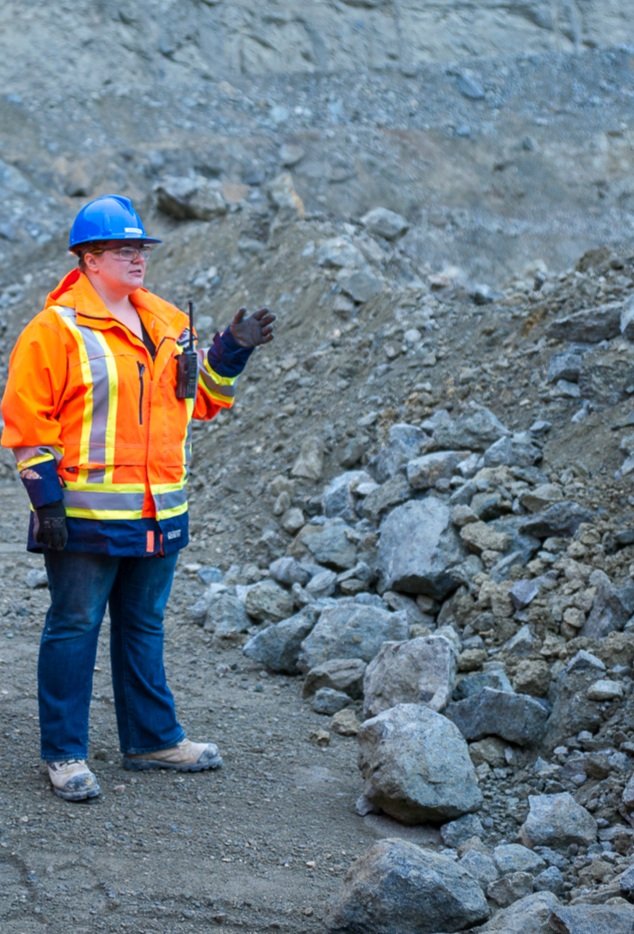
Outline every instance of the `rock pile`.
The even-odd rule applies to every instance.
[[[421,419],[388,423],[380,445],[342,459],[344,469],[323,483],[325,452],[315,437],[307,437],[288,473],[272,483],[275,513],[288,540],[267,536],[268,547],[277,553],[265,569],[239,570],[210,585],[194,612],[217,640],[238,639],[247,658],[273,672],[304,676],[304,696],[316,712],[331,717],[330,730],[357,737],[363,792],[356,805],[360,816],[378,810],[403,824],[439,824],[444,845],[440,854],[398,841],[383,841],[354,865],[332,916],[332,931],[395,931],[393,917],[406,917],[405,904],[417,905],[398,932],[462,930],[493,915],[484,931],[511,931],[522,916],[537,930],[577,931],[576,920],[586,910],[596,926],[634,924],[628,871],[634,842],[633,727],[634,594],[628,552],[631,535],[626,519],[611,514],[595,483],[590,497],[573,468],[557,468],[552,437],[565,430],[560,400],[575,407],[565,418],[573,425],[617,401],[627,404],[627,390],[614,379],[628,344],[629,297],[568,315],[554,284],[546,289],[556,320],[539,322],[543,333],[536,341],[545,375],[540,394],[555,419],[535,418],[524,427],[503,421],[484,400],[437,405]],[[452,894],[437,909],[426,903],[429,881]],[[627,446],[615,480],[629,471]],[[218,614],[220,597],[233,611]],[[595,371],[600,360],[606,368],[601,382]]]

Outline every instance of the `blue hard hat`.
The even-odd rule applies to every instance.
[[[141,240],[148,243],[161,243],[159,239],[147,236],[143,223],[131,200],[123,196],[111,194],[96,198],[82,207],[74,219],[69,236],[69,249],[73,250],[81,244],[105,240]]]

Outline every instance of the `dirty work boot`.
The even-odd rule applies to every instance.
[[[79,801],[95,797],[100,794],[100,787],[95,775],[88,768],[85,760],[77,759],[47,763],[48,772],[54,793],[58,796],[68,801]]]
[[[130,770],[170,769],[182,772],[193,772],[218,768],[224,763],[216,745],[212,743],[195,743],[185,739],[173,747],[148,753],[136,754],[125,754],[122,763],[124,768]]]

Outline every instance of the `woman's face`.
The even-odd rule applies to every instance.
[[[100,284],[110,292],[117,292],[123,295],[128,294],[143,285],[145,275],[147,258],[151,248],[142,242],[128,241],[108,241],[91,251],[86,251],[83,258],[85,267],[90,276],[95,278]]]

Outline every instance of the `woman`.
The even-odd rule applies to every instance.
[[[107,606],[111,619],[110,647],[115,708],[124,768],[138,770],[160,768],[193,771],[218,768],[222,763],[216,744],[190,742],[178,721],[163,664],[163,619],[178,553],[188,542],[187,483],[191,419],[210,419],[233,403],[236,380],[255,346],[271,341],[274,316],[265,308],[248,317],[242,308],[208,349],[197,348],[185,313],[143,288],[148,254],[158,239],[149,237],[130,199],[110,194],[89,202],[76,214],[68,244],[79,263],[48,296],[43,310],[25,327],[12,353],[2,407],[4,426],[1,443],[12,450],[32,506],[27,549],[44,553],[51,601],[41,639],[38,666],[38,694],[42,756],[55,794],[69,801],[83,800],[100,794],[99,782],[87,765],[90,701],[99,630]]]

